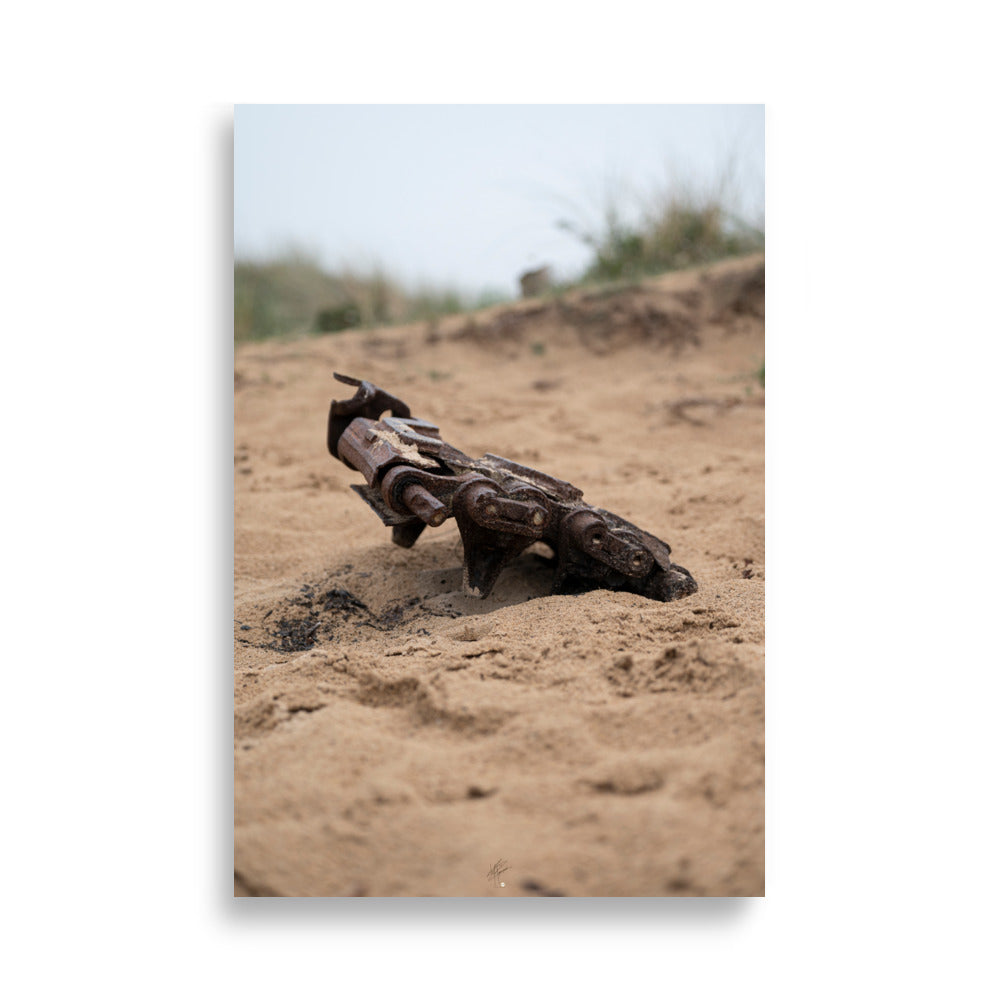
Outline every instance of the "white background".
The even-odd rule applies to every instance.
[[[601,12],[571,5],[382,4],[365,16],[327,4],[142,6],[99,2],[8,11],[0,61],[5,100],[0,174],[4,291],[4,755],[5,968],[17,995],[64,995],[90,987],[110,996],[452,993],[465,995],[868,996],[996,995],[996,517],[997,225],[994,36],[968,2],[937,8],[849,3],[834,8],[708,3],[682,10],[624,2]],[[533,101],[742,101],[766,103],[768,280],[767,551],[767,898],[759,901],[231,901],[231,104],[267,101]]]

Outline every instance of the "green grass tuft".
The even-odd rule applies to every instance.
[[[348,329],[430,320],[506,300],[501,294],[490,291],[474,302],[456,290],[425,288],[410,293],[377,267],[367,272],[329,271],[313,256],[296,250],[265,261],[236,260],[234,268],[234,336],[236,341],[252,341],[282,336],[337,332]]]
[[[726,208],[723,199],[716,195],[676,194],[659,200],[636,222],[625,222],[620,208],[612,202],[606,207],[602,227],[597,232],[586,230],[571,221],[561,220],[556,226],[574,235],[593,250],[593,259],[582,277],[583,283],[627,280],[701,265],[762,250],[764,246],[763,230],[745,223]]]

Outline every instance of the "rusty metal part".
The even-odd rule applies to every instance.
[[[367,485],[352,487],[393,531],[393,542],[411,548],[427,525],[435,527],[454,516],[464,545],[464,590],[469,596],[488,597],[503,569],[533,542],[544,542],[555,554],[556,572],[553,590],[557,593],[599,587],[636,593],[665,602],[693,594],[699,588],[688,570],[671,562],[669,545],[618,516],[585,503],[582,492],[572,484],[490,453],[475,460],[443,441],[436,425],[412,417],[407,404],[371,383],[335,374],[336,379],[357,389],[352,399],[331,402],[327,440],[329,452],[362,475]]]

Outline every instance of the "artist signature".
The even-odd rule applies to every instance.
[[[503,873],[511,869],[506,860],[501,858],[492,866],[487,874],[487,879],[496,887],[505,887],[505,882],[499,880]]]

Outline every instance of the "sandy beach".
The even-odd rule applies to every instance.
[[[234,636],[235,894],[281,896],[758,896],[764,887],[764,266],[762,255],[621,286],[577,290],[423,324],[238,346],[235,369],[235,613]],[[410,551],[392,545],[390,531],[349,488],[363,479],[326,452],[329,400],[351,394],[331,377],[334,370],[370,381],[408,402],[414,414],[438,424],[444,439],[474,457],[490,451],[574,483],[590,503],[614,512],[664,540],[699,583],[698,593],[670,604],[605,590],[551,596],[552,567],[531,548],[506,570],[486,601],[462,596],[462,548],[455,521],[426,531]],[[498,860],[506,870],[498,879],[486,877]]]

